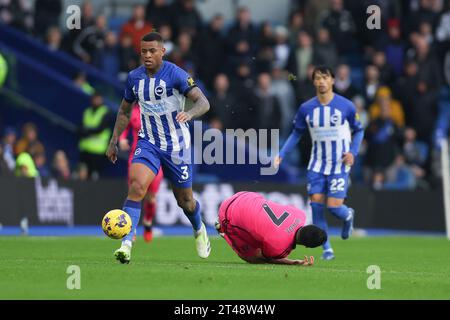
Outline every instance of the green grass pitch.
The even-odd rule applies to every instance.
[[[337,258],[332,261],[319,260],[321,250],[299,247],[291,254],[290,258],[302,258],[303,254],[314,255],[317,263],[312,267],[272,265],[250,265],[240,260],[222,238],[212,237],[212,252],[208,260],[197,258],[193,237],[161,237],[148,244],[139,239],[133,250],[131,264],[123,265],[114,260],[112,253],[119,245],[119,241],[98,237],[0,237],[0,299],[201,299],[415,299],[450,299],[450,242],[444,238],[430,237],[377,237],[355,238],[345,241],[335,238],[331,238]],[[67,290],[66,282],[69,276],[66,272],[69,265],[79,265],[81,272],[81,290]],[[367,285],[367,267],[375,264],[381,268],[381,289],[368,290]]]

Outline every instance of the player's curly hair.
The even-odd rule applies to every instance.
[[[296,243],[304,246],[310,248],[314,248],[319,246],[323,244],[327,241],[327,233],[320,228],[314,225],[308,225],[299,229],[296,234]]]

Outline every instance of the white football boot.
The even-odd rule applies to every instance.
[[[202,223],[200,230],[194,232],[196,245],[197,252],[200,257],[204,259],[208,258],[209,254],[210,254],[211,248],[210,242],[207,233],[206,228],[203,222]]]

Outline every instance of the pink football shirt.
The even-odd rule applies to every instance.
[[[295,247],[295,235],[297,230],[304,225],[306,221],[306,214],[301,210],[292,206],[281,205],[277,203],[267,200],[260,194],[253,192],[248,192],[244,191],[236,194],[223,202],[220,207],[219,212],[219,219],[225,236],[224,238],[237,254],[243,257],[250,257],[255,255],[257,249],[261,249],[264,256],[268,258],[278,259],[285,258]]]

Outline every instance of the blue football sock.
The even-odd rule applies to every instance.
[[[312,212],[313,224],[325,231],[328,236],[328,228],[327,223],[325,219],[324,211],[325,207],[324,204],[311,202]],[[329,235],[327,240],[322,246],[324,250],[329,250],[331,249],[331,245],[329,241]]]
[[[196,231],[200,230],[202,222],[201,218],[200,209],[200,205],[198,201],[196,201],[196,206],[194,212],[192,213],[185,210],[183,210],[184,213],[191,223],[193,227],[194,230]]]
[[[349,214],[349,209],[347,206],[343,205],[339,206],[341,207],[328,207],[331,213],[339,219],[342,220],[346,220],[348,217],[350,213]]]
[[[129,240],[131,242],[135,231],[139,222],[141,210],[141,202],[129,200],[127,199],[124,204],[123,207],[123,211],[124,211],[130,216],[132,223],[132,229],[128,235],[123,238],[122,242]]]

